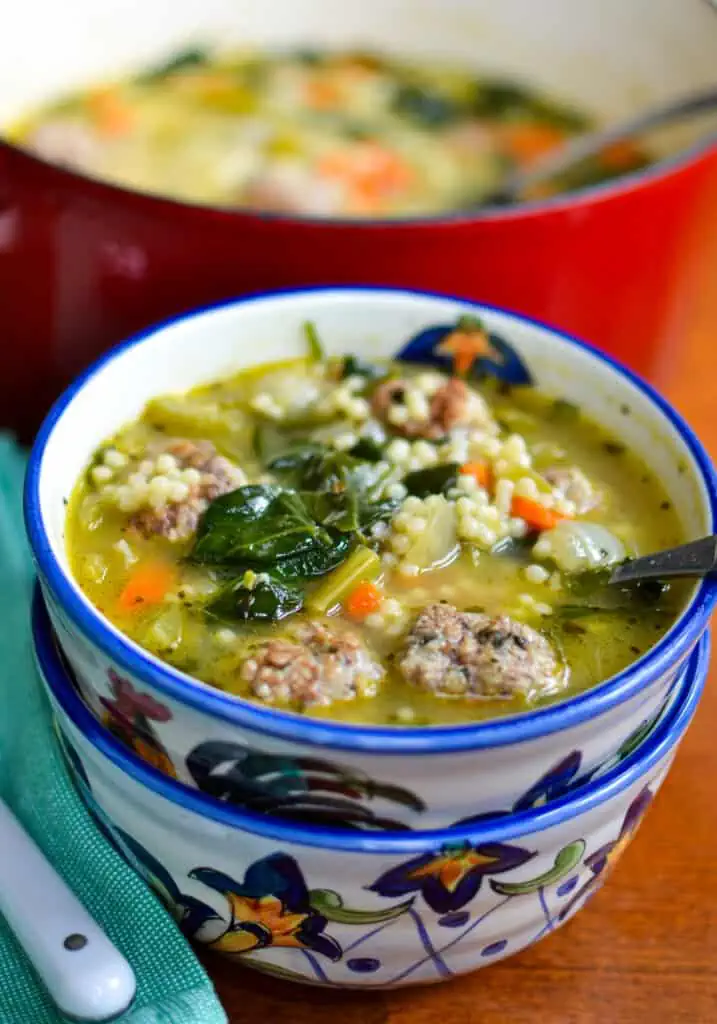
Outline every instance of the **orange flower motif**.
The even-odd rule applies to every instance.
[[[476,847],[466,843],[447,845],[435,853],[424,853],[387,871],[368,888],[385,897],[397,897],[420,891],[427,905],[437,913],[444,914],[459,910],[468,904],[480,890],[484,878],[509,871],[521,866],[533,857],[534,853],[521,847],[499,843],[486,843]]]
[[[313,907],[301,872],[294,859],[282,854],[274,854],[250,865],[243,882],[238,882],[221,873],[209,868],[198,868],[190,872],[190,877],[224,895],[232,919],[226,931],[211,943],[211,947],[226,954],[240,956],[252,951],[272,946],[288,948],[309,949],[335,961],[341,959],[342,951],[337,941],[325,933],[327,918]]]
[[[448,334],[438,346],[436,350],[437,354],[451,356],[453,361],[454,372],[460,376],[465,376],[470,370],[477,359],[493,355],[493,349],[487,333],[481,328],[469,329],[471,330],[459,328]]]
[[[419,867],[408,876],[416,881],[434,875],[448,891],[454,892],[461,880],[471,871],[476,868],[481,868],[497,862],[499,858],[484,855],[474,849],[470,848],[456,855],[446,854],[436,858],[430,863]]]
[[[232,928],[212,944],[214,948],[223,952],[240,954],[267,945],[301,948],[305,945],[298,934],[309,916],[305,913],[292,913],[286,910],[279,898],[270,895],[255,899],[230,893],[227,897],[232,913]]]

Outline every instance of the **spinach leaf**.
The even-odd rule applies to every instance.
[[[285,450],[270,461],[268,467],[270,471],[285,478],[290,478],[293,483],[300,484],[304,476],[315,463],[317,459],[323,458],[327,450],[325,446],[315,443],[307,442]]]
[[[190,556],[191,561],[207,564],[271,564],[283,558],[311,550],[330,541],[325,532],[310,516],[301,499],[295,492],[267,485],[247,485],[214,500],[200,520],[195,544]]]
[[[357,442],[348,452],[353,458],[369,462],[378,462],[382,460],[384,452],[383,446],[370,438],[362,437]]]
[[[358,376],[366,378],[367,382],[377,381],[386,378],[389,374],[389,368],[381,366],[364,361],[353,355],[349,355],[344,358],[341,373],[341,380],[351,376]]]
[[[345,560],[353,543],[350,534],[336,531],[329,531],[331,535],[331,541],[316,548],[296,555],[285,558],[275,564],[271,571],[272,576],[279,580],[289,582],[300,582],[319,577],[333,570]]]
[[[445,493],[457,486],[459,466],[458,462],[410,472],[402,481],[409,494],[422,498],[435,494]]]
[[[394,111],[411,119],[423,126],[434,128],[444,126],[456,121],[463,112],[461,105],[451,98],[432,89],[422,87],[416,84],[403,84],[397,89],[393,102]]]
[[[369,500],[375,497],[386,471],[377,469],[375,463],[353,457],[348,453],[318,445],[306,444],[290,450],[270,463],[269,469],[283,478],[286,483],[302,491],[340,493],[349,490]]]
[[[601,613],[622,613],[644,609],[659,609],[663,599],[670,589],[670,584],[661,580],[647,580],[615,585],[608,584],[612,569],[599,569],[585,572],[565,579],[564,585],[567,591],[575,600],[557,609],[559,615],[565,618],[573,619]]]
[[[252,590],[245,586],[241,580],[231,583],[207,607],[207,613],[223,618],[244,621],[278,621],[302,609],[304,597],[302,589],[273,579],[258,582]]]
[[[149,83],[161,81],[173,73],[189,67],[201,66],[207,63],[211,57],[206,49],[199,47],[193,47],[178,52],[137,78],[140,83]]]

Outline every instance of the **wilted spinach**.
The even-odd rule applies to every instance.
[[[267,485],[247,485],[214,500],[200,521],[194,546],[190,557],[193,562],[216,565],[270,566],[285,557],[298,555],[322,546],[330,546],[332,541],[324,529],[312,519],[299,496],[293,491]]]
[[[304,598],[303,589],[299,586],[287,584],[274,579],[261,580],[252,588],[247,587],[242,580],[233,580],[222,591],[207,607],[207,612],[222,618],[236,619],[246,621],[278,621],[301,610]]]
[[[421,498],[434,494],[444,494],[457,486],[459,469],[459,463],[451,463],[437,466],[411,472],[404,478],[403,483],[409,494]]]
[[[193,47],[178,52],[144,73],[136,79],[141,83],[150,83],[160,81],[172,74],[190,67],[195,67],[207,64],[209,60],[209,53],[205,48]]]
[[[367,382],[374,382],[386,378],[390,373],[390,368],[387,366],[382,366],[365,361],[353,355],[349,355],[343,358],[341,373],[341,379],[345,379],[352,376],[357,376],[365,378]]]

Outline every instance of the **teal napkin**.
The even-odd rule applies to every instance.
[[[25,459],[9,438],[0,435],[0,676],[0,793],[63,877],[131,963],[138,978],[138,996],[132,1009],[121,1018],[123,1024],[226,1024],[226,1018],[207,976],[172,920],[144,884],[97,831],[73,789],[56,746],[47,707],[36,676],[30,646],[29,613],[32,573],[21,516],[21,491]],[[60,1018],[33,974],[29,962],[0,917],[0,1024],[58,1024]]]

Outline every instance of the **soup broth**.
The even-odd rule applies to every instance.
[[[591,124],[584,114],[514,82],[477,77],[470,69],[435,63],[395,60],[373,53],[275,53],[249,52],[220,55],[196,49],[177,54],[160,67],[147,68],[130,78],[85,89],[32,113],[12,130],[10,137],[43,157],[124,186],[194,202],[318,216],[362,218],[439,213],[476,206],[497,189],[507,171],[528,164]],[[540,191],[535,196],[605,180],[647,163],[646,154],[638,146],[622,143]]]
[[[353,357],[325,358],[314,328],[308,324],[309,358],[252,368],[225,380],[151,401],[140,418],[101,446],[74,492],[68,511],[68,545],[73,573],[90,601],[122,632],[167,663],[228,693],[275,707],[351,722],[410,726],[468,722],[506,715],[564,700],[617,674],[649,649],[672,624],[686,597],[682,584],[615,590],[604,585],[611,566],[627,557],[683,542],[682,526],[659,480],[637,456],[569,403],[527,387],[509,389],[472,376],[464,358],[467,344],[484,337],[479,322],[460,323],[444,344],[454,355],[456,374],[397,362],[367,365]]]

